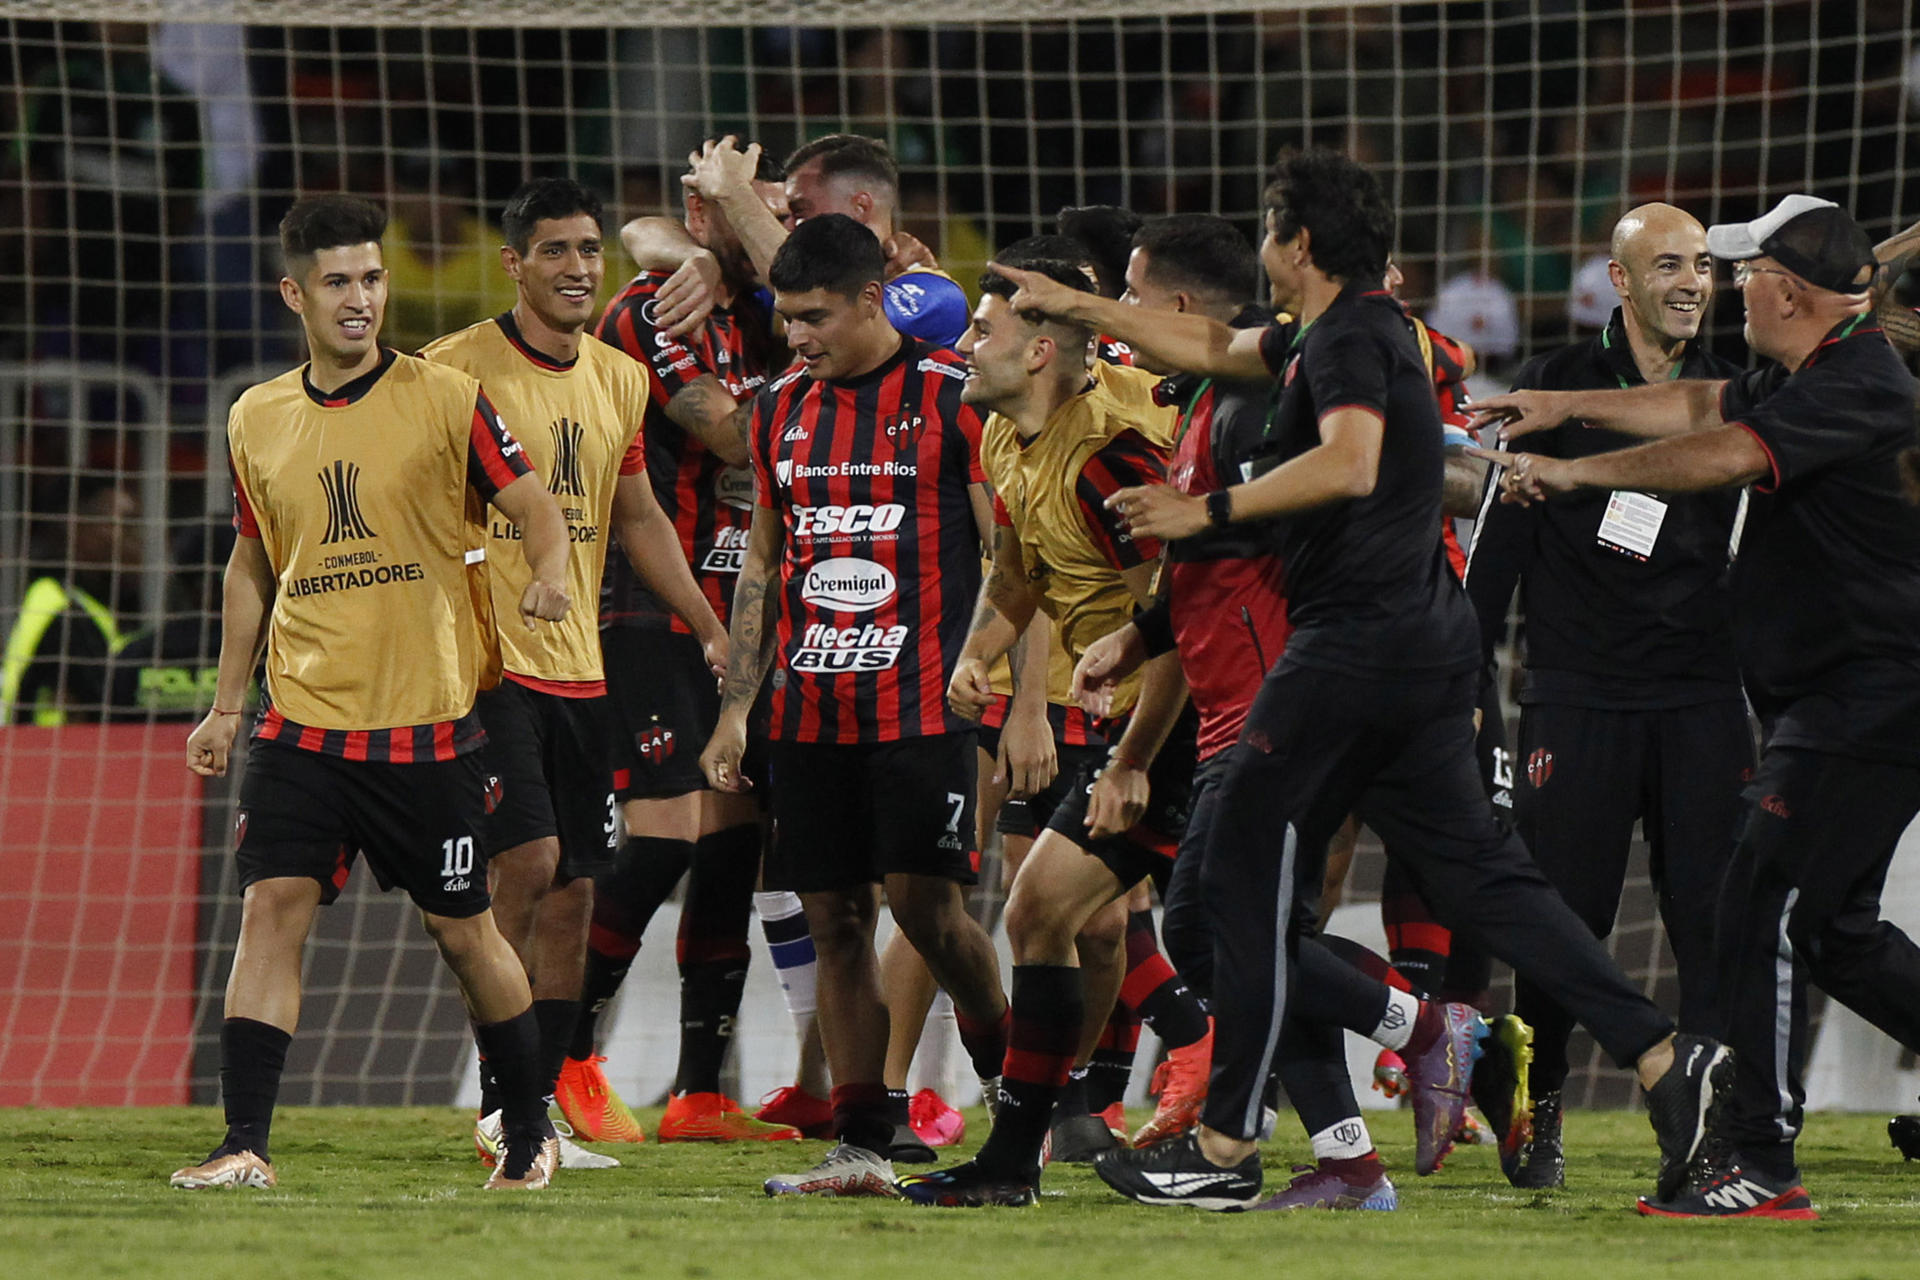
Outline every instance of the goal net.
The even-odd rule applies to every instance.
[[[929,11],[892,0],[667,0],[638,10],[597,0],[423,0],[376,6],[328,0],[80,0],[57,7],[0,0],[0,552],[0,634],[7,642],[0,752],[0,1103],[139,1102],[212,1098],[221,994],[239,917],[229,834],[233,780],[205,786],[184,772],[182,738],[209,700],[221,571],[231,540],[222,426],[238,391],[301,360],[297,329],[276,291],[274,225],[296,194],[342,189],[377,197],[391,209],[389,340],[406,349],[502,309],[512,298],[493,253],[504,199],[529,176],[568,172],[603,191],[613,219],[675,210],[687,152],[729,131],[780,153],[826,131],[885,138],[903,166],[903,221],[967,284],[995,246],[1045,227],[1066,204],[1222,213],[1253,233],[1264,172],[1281,146],[1313,142],[1346,148],[1384,176],[1399,213],[1397,254],[1414,307],[1480,350],[1485,385],[1605,314],[1584,273],[1626,205],[1668,198],[1707,220],[1750,217],[1782,193],[1807,189],[1845,204],[1877,236],[1914,217],[1907,162],[1917,40],[1908,5],[1674,0],[1231,6],[1187,0],[965,0]],[[290,1101],[444,1101],[454,1097],[467,1048],[463,1011],[403,900],[371,893],[362,877],[322,918],[310,954],[308,1000],[284,1094]],[[1642,874],[1613,941],[1618,956],[1670,1007],[1673,981]],[[749,1007],[740,1043],[743,1090],[778,1084],[792,1056],[772,995]],[[635,982],[622,1034],[672,1040],[672,990]],[[1711,341],[1741,359],[1737,303],[1723,296],[1710,321]],[[1596,1103],[1625,1096],[1615,1073],[1583,1071],[1573,1089]],[[665,1087],[636,1069],[615,1081],[644,1099]]]

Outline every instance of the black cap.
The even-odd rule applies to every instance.
[[[1846,211],[1831,202],[1800,194],[1786,196],[1768,213],[1750,223],[1716,225],[1708,230],[1708,249],[1716,258],[1739,260],[1768,256],[1814,287],[1845,294],[1858,294],[1871,287],[1876,261],[1871,240]]]

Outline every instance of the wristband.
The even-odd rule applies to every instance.
[[[1109,761],[1139,772],[1147,772],[1148,765],[1124,753],[1120,746],[1117,744],[1110,749]]]
[[[1216,528],[1225,528],[1232,522],[1232,503],[1229,489],[1219,489],[1206,494],[1205,505],[1209,524]]]
[[[210,708],[210,714],[215,714],[225,716],[236,716],[242,714],[242,708],[238,708],[230,710],[220,708],[216,705]]]

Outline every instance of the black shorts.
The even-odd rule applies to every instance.
[[[1060,833],[1102,861],[1127,887],[1151,877],[1163,893],[1187,823],[1196,763],[1198,718],[1190,702],[1183,710],[1148,771],[1150,793],[1147,808],[1140,821],[1127,831],[1098,841],[1089,841],[1086,822],[1090,792],[1108,757],[1103,748],[1080,762],[1080,767],[1046,821],[1046,828]],[[1115,743],[1120,740],[1122,725],[1110,730]]]
[[[499,793],[475,751],[447,761],[404,763],[348,760],[275,743],[253,742],[240,788],[235,837],[241,888],[272,878],[307,877],[320,882],[323,904],[333,902],[346,884],[355,856],[363,852],[382,889],[402,888],[424,912],[452,918],[469,918],[489,909],[483,824]]]
[[[718,684],[695,637],[657,628],[609,627],[600,632],[611,708],[615,792],[620,801],[669,798],[710,789],[698,761],[717,724],[720,701]],[[765,734],[769,703],[764,689],[751,714],[748,749],[742,764],[742,772],[758,788],[765,784]]]
[[[479,754],[484,767],[502,782],[503,796],[486,823],[488,857],[536,840],[558,836],[561,854],[555,880],[564,882],[610,870],[622,831],[607,753],[611,728],[607,697],[571,698],[531,689],[506,676],[496,688],[480,693],[475,707],[487,732],[487,742]]]
[[[1068,791],[1082,767],[1089,761],[1104,760],[1108,747],[1104,737],[1083,710],[1050,702],[1046,710],[1056,749],[1057,770],[1053,782],[1037,796],[1005,799],[995,818],[995,830],[1002,835],[1036,839]],[[1009,699],[1001,695],[983,716],[978,734],[980,749],[996,762]]]
[[[805,893],[850,888],[896,874],[942,877],[969,886],[977,879],[979,859],[974,836],[976,780],[975,733],[959,732],[870,744],[827,744],[775,741],[767,748],[774,835],[764,869],[765,887]]]

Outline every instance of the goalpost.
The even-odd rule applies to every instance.
[[[1835,198],[1880,236],[1920,215],[1907,175],[1920,39],[1904,4],[1654,0],[1239,6],[1207,0],[960,0],[930,12],[895,0],[720,0],[632,7],[588,0],[408,0],[378,7],[327,0],[81,0],[58,6],[0,0],[0,221],[0,638],[20,638],[34,584],[83,585],[117,613],[118,637],[79,637],[10,666],[0,735],[0,1105],[211,1100],[222,988],[239,916],[228,833],[233,780],[203,788],[181,765],[181,741],[206,701],[229,505],[222,438],[227,407],[245,385],[297,363],[297,329],[275,293],[274,224],[296,193],[343,188],[380,198],[393,212],[391,338],[407,347],[501,309],[511,297],[489,256],[505,196],[530,175],[571,172],[603,191],[613,220],[675,208],[687,151],[729,131],[778,153],[830,130],[884,137],[903,166],[903,220],[967,286],[994,246],[1044,227],[1064,204],[1223,213],[1252,233],[1266,166],[1284,144],[1346,147],[1384,176],[1400,216],[1397,252],[1415,308],[1479,347],[1489,386],[1529,353],[1568,340],[1606,299],[1581,290],[1581,273],[1627,203],[1670,198],[1708,221],[1748,217],[1791,189]],[[454,1098],[468,1045],[461,1004],[401,898],[368,893],[364,874],[316,928],[303,1020],[282,1094],[287,1101],[443,1102]],[[1613,943],[1616,956],[1670,1008],[1676,994],[1640,860]],[[1630,1090],[1579,1042],[1569,1100],[1617,1105]],[[780,1082],[784,1018],[761,1044],[745,1029],[744,1088]],[[1722,297],[1708,332],[1738,355],[1738,304]],[[636,992],[671,1039],[670,993]],[[31,678],[59,689],[44,705],[16,695]],[[615,1076],[645,1099],[666,1081]]]

